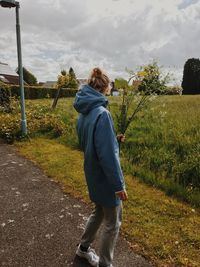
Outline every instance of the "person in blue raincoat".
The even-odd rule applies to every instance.
[[[89,218],[76,253],[80,257],[86,258],[92,266],[108,267],[112,267],[114,249],[118,235],[122,219],[122,206],[121,202],[127,199],[127,194],[125,188],[125,183],[120,164],[118,141],[124,141],[125,137],[121,135],[116,136],[111,115],[106,108],[108,101],[105,96],[111,92],[109,77],[99,68],[94,68],[88,80],[88,84],[83,86],[76,95],[74,103],[74,107],[80,115],[77,124],[77,131],[80,147],[84,153],[84,170],[90,198],[95,204],[95,209]],[[94,240],[99,227],[104,222],[101,239],[99,258],[94,251],[90,246]]]

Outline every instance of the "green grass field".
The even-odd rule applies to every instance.
[[[160,96],[153,101],[148,108],[139,113],[136,119],[132,124],[126,134],[126,141],[121,147],[121,154],[123,169],[127,174],[131,174],[137,177],[144,182],[155,186],[163,190],[169,195],[173,195],[197,207],[200,207],[200,105],[200,96]],[[77,114],[72,105],[73,99],[59,99],[58,105],[55,111],[50,111],[51,100],[32,100],[27,101],[27,117],[29,132],[31,136],[38,134],[48,134],[50,138],[54,137],[59,138],[59,142],[73,146],[77,146],[77,139],[75,129]],[[18,105],[14,102],[14,109],[12,114],[0,113],[0,118],[1,122],[0,129],[0,136],[13,138],[11,137],[19,135],[20,127],[20,110]],[[115,114],[119,111],[120,97],[109,97],[109,107],[115,122]]]
[[[152,259],[160,266],[200,266],[200,216],[198,208],[200,204],[200,96],[162,96],[153,101],[150,106],[137,117],[126,134],[126,141],[121,148],[122,163],[128,189],[129,199],[125,206],[123,233],[136,251]],[[82,155],[78,148],[77,139],[75,129],[75,123],[78,116],[72,106],[73,99],[60,99],[55,111],[50,111],[51,100],[38,100],[26,101],[28,126],[31,141],[17,143],[20,152],[40,164],[46,173],[62,183],[66,191],[78,197],[88,201],[82,166],[83,162]],[[13,113],[7,114],[0,112],[0,136],[12,141],[19,134],[20,116],[20,109],[18,103],[14,102]],[[111,97],[110,102],[110,108],[114,119],[120,102],[120,97]],[[172,197],[166,196],[165,192]],[[187,201],[190,205],[183,202]]]

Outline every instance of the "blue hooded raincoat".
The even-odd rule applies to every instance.
[[[88,85],[84,85],[76,95],[74,107],[80,114],[77,124],[77,130],[80,147],[84,153],[84,169],[89,192],[90,198],[92,201],[106,207],[113,207],[119,205],[120,201],[116,196],[115,192],[124,190],[124,180],[120,165],[119,154],[119,149],[113,125],[113,122],[110,113],[106,108],[108,101],[105,96]]]

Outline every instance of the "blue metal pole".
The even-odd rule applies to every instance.
[[[20,26],[19,13],[19,9],[20,7],[19,2],[16,2],[16,29],[17,45],[18,63],[19,76],[20,94],[21,112],[21,125],[22,135],[25,136],[27,135],[27,125],[25,109],[25,105],[24,88],[23,71],[22,60],[21,41]]]

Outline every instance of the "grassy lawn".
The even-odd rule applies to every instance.
[[[135,251],[151,259],[159,266],[167,266],[171,267],[176,266],[187,266],[200,267],[200,212],[189,205],[178,201],[171,197],[166,196],[163,192],[151,186],[149,186],[141,182],[136,178],[129,175],[125,176],[129,196],[129,200],[124,205],[124,220],[122,230],[123,235],[129,240],[131,245]],[[89,202],[83,171],[83,156],[81,152],[71,146],[64,144],[62,139],[53,139],[37,137],[26,142],[19,142],[16,144],[20,153],[29,158],[41,166],[45,173],[61,183],[65,191],[76,197],[81,199],[86,202]]]

